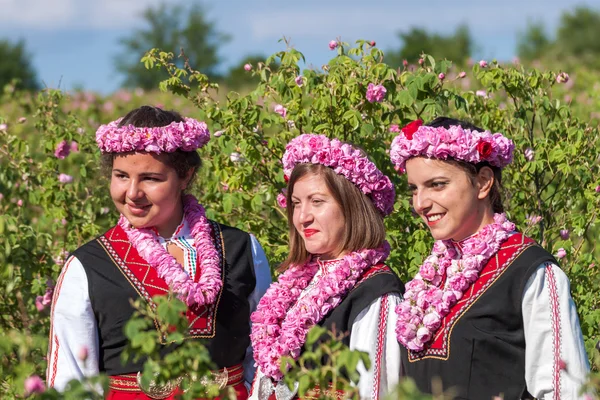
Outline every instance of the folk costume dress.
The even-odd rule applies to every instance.
[[[422,350],[402,349],[402,365],[405,374],[415,380],[420,390],[432,394],[434,378],[440,379],[444,390],[454,390],[455,399],[489,399],[501,395],[506,399],[580,399],[579,391],[589,368],[576,308],[570,294],[568,279],[553,257],[533,240],[518,232],[512,232],[485,264],[478,277],[464,292],[462,296],[449,310]],[[458,257],[465,251],[466,240],[459,242],[445,242]],[[444,287],[449,275],[444,274],[440,286]],[[408,282],[407,290],[413,286]]]
[[[367,269],[342,301],[317,324],[330,330],[335,327],[336,331],[350,333],[342,341],[352,350],[360,350],[368,353],[372,364],[368,371],[361,362],[358,367],[360,377],[358,387],[361,399],[379,399],[392,390],[399,381],[401,365],[400,360],[400,349],[394,331],[397,317],[394,310],[401,300],[401,296],[404,290],[403,285],[395,273],[387,265],[379,264]],[[284,384],[273,381],[274,391],[267,395],[261,385],[265,385],[265,380],[270,380],[259,367],[252,385],[250,399],[277,399],[296,398],[283,388]],[[326,273],[331,272],[341,264],[339,260],[317,261],[318,270],[307,286],[302,291],[294,305],[289,310],[287,317],[297,312],[300,300],[314,293]],[[280,391],[285,394],[279,396]]]
[[[495,213],[491,222],[469,237],[458,242],[438,240],[412,280],[407,282],[404,299],[398,307],[397,339],[407,348],[401,353],[404,373],[415,380],[420,390],[431,394],[436,380],[457,399],[490,399],[500,395],[504,399],[577,399],[579,390],[589,369],[581,331],[575,306],[569,292],[569,281],[553,257],[530,238],[515,230],[515,225],[503,214]],[[455,160],[500,171],[513,161],[514,142],[500,133],[491,133],[456,120],[440,117],[425,126],[420,119],[407,124],[392,141],[390,157],[397,171],[405,173],[407,160],[418,157],[440,160]]]
[[[61,391],[70,380],[94,375],[101,372],[110,376],[110,388],[107,399],[148,399],[136,383],[136,373],[142,369],[143,361],[121,363],[120,356],[127,343],[123,329],[133,312],[128,300],[142,298],[152,304],[151,296],[168,293],[169,286],[139,253],[129,240],[124,230],[118,224],[101,236],[77,249],[66,261],[57,283],[52,307],[49,357],[47,379],[48,385]],[[212,304],[188,306],[187,315],[190,325],[187,340],[203,340],[214,362],[227,379],[222,384],[234,387],[239,399],[245,399],[255,371],[249,337],[250,331],[249,317],[270,283],[270,269],[262,249],[254,236],[234,228],[208,220],[212,234],[212,243],[218,254],[220,279],[224,282]],[[161,246],[175,245],[183,251],[185,273],[196,282],[202,274],[201,263],[189,223],[185,217],[171,238],[156,237]],[[88,353],[86,361],[79,356],[85,347]]]

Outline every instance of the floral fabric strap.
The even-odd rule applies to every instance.
[[[393,139],[390,151],[390,157],[397,170],[403,174],[406,170],[406,161],[411,158],[421,156],[429,158],[445,160],[449,158],[475,164],[486,162],[493,166],[502,168],[511,163],[513,159],[514,143],[500,133],[493,134],[489,131],[480,132],[475,130],[465,129],[457,125],[448,128],[424,126],[421,120],[416,120],[401,129],[401,133]]]
[[[136,127],[132,125],[118,126],[123,117],[99,127],[96,132],[96,141],[102,153],[120,153],[136,151],[152,152],[158,154],[162,152],[171,153],[179,149],[185,151],[193,151],[205,145],[210,139],[210,134],[206,123],[190,118],[185,118],[180,122],[174,122],[164,127]]]
[[[323,135],[311,134],[303,134],[289,141],[282,159],[286,180],[289,178],[295,166],[302,163],[319,164],[332,168],[338,174],[343,176],[359,188],[365,195],[369,196],[376,207],[384,216],[392,213],[395,200],[395,189],[390,179],[379,170],[373,162],[369,160],[361,150],[355,148],[351,145],[335,139],[330,139]]]

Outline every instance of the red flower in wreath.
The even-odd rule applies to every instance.
[[[490,142],[484,141],[480,141],[477,146],[477,150],[483,160],[487,159],[490,156],[492,152],[492,145]]]
[[[413,121],[408,124],[401,129],[405,136],[408,140],[412,140],[413,136],[413,134],[417,131],[419,127],[423,125],[423,121],[420,119]]]

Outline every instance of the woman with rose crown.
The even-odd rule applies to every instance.
[[[247,398],[254,371],[250,339],[250,315],[270,283],[270,271],[264,252],[254,236],[207,219],[204,208],[193,195],[185,194],[202,162],[196,150],[208,142],[210,136],[205,123],[154,107],[144,106],[130,112],[124,117],[97,129],[96,138],[103,160],[110,171],[110,194],[120,217],[116,226],[74,251],[65,264],[56,285],[52,309],[47,383],[61,391],[71,379],[80,379],[102,372],[109,376],[108,400],[174,398],[179,390],[175,385],[143,387],[137,376],[144,360],[121,362],[121,354],[127,345],[124,328],[134,311],[129,300],[141,298],[152,304],[152,297],[173,292],[188,305],[187,317],[190,322],[186,340],[202,339],[219,371],[214,374],[222,387],[233,387],[239,400]]]
[[[403,286],[399,279],[384,263],[390,251],[389,245],[385,240],[383,217],[392,211],[396,193],[389,178],[380,172],[361,150],[335,139],[328,139],[325,135],[303,134],[290,141],[283,156],[284,175],[288,181],[286,199],[289,228],[290,252],[282,267],[285,271],[279,276],[278,282],[272,284],[252,315],[252,331],[251,338],[258,370],[251,391],[251,399],[292,399],[297,394],[283,383],[280,362],[283,356],[296,358],[301,354],[307,332],[316,325],[348,334],[342,341],[351,348],[368,352],[372,364],[369,371],[359,364],[360,379],[358,386],[360,397],[378,399],[391,390],[400,379],[400,348],[394,334],[396,319],[394,310],[401,298]]]
[[[589,367],[575,305],[570,295],[568,279],[553,257],[530,238],[517,231],[514,224],[505,217],[500,195],[501,170],[512,162],[514,143],[500,133],[491,133],[462,121],[441,117],[424,126],[421,121],[412,122],[392,141],[390,156],[397,170],[406,173],[414,210],[429,228],[436,241],[430,254],[424,261],[414,279],[407,283],[403,301],[396,309],[398,315],[397,332],[398,340],[406,348],[402,353],[403,369],[406,375],[414,379],[421,391],[432,393],[436,379],[458,399],[488,399],[502,395],[504,399],[576,399]]]

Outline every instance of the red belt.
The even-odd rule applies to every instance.
[[[231,367],[224,368],[214,372],[212,379],[223,388],[230,386],[234,386],[238,385],[244,381],[243,377],[244,371],[242,364],[238,364]],[[138,383],[138,373],[136,373],[109,376],[109,388],[111,391],[122,392],[143,392]],[[168,398],[179,390],[175,386],[171,393],[162,396],[149,395],[150,398]]]

